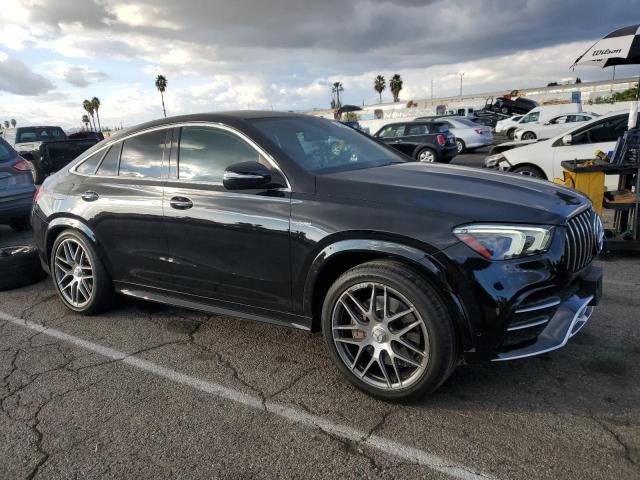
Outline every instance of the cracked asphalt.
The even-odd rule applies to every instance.
[[[450,478],[448,474],[429,465],[441,460],[476,479],[481,474],[503,479],[640,479],[640,274],[640,257],[618,256],[598,262],[605,270],[604,298],[590,322],[565,348],[536,358],[506,363],[460,367],[435,394],[408,406],[377,401],[350,387],[329,360],[320,335],[223,316],[215,316],[118,297],[110,312],[91,317],[79,316],[62,307],[49,280],[0,294],[0,479],[181,478]],[[0,245],[30,242],[30,232],[17,234],[0,225]],[[16,323],[20,319],[61,332],[57,337]],[[428,464],[394,454],[403,448],[416,450]],[[353,438],[340,433],[340,429],[354,429]],[[256,398],[257,408],[247,404]]]

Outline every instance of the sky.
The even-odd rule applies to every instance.
[[[14,117],[19,125],[50,124],[68,128],[81,126],[82,100],[96,96],[101,100],[100,114],[102,126],[128,126],[163,116],[160,95],[154,85],[156,75],[162,74],[169,80],[165,98],[168,115],[239,109],[300,110],[329,107],[332,82],[343,82],[343,103],[366,104],[377,102],[372,80],[380,73],[388,79],[397,72],[405,79],[401,101],[430,97],[432,80],[435,96],[456,95],[459,89],[459,72],[464,72],[463,87],[465,94],[530,87],[581,77],[583,81],[611,78],[611,71],[588,67],[569,70],[573,60],[610,31],[640,21],[640,0],[276,0],[2,0],[0,11],[0,122]],[[616,77],[636,76],[640,66],[619,68]],[[392,101],[388,90],[383,93],[383,101]]]

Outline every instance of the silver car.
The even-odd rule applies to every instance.
[[[493,142],[493,135],[490,127],[478,124],[466,118],[460,117],[442,117],[437,119],[437,121],[446,123],[450,131],[455,135],[458,154],[468,151],[472,151],[478,148],[489,145]]]

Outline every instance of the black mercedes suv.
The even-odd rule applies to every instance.
[[[235,112],[174,117],[151,122],[123,131],[92,148],[61,171],[48,178],[37,193],[32,218],[38,248],[62,302],[73,311],[92,314],[112,305],[113,292],[168,304],[322,332],[331,358],[350,381],[369,393],[385,399],[416,397],[437,389],[461,361],[499,361],[531,356],[562,347],[589,319],[601,292],[601,270],[591,264],[603,238],[602,226],[588,199],[575,191],[523,176],[410,161],[406,156],[338,122],[301,115],[266,112]]]

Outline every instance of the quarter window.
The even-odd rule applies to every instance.
[[[234,134],[220,129],[200,127],[183,127],[181,134],[179,147],[178,178],[186,180],[214,182],[222,182],[223,175],[226,168],[235,163],[251,161],[260,161],[260,157],[257,151],[247,143]]]
[[[106,154],[96,173],[97,175],[108,176],[113,176],[117,175],[118,169],[118,162],[120,157],[121,143],[117,143],[112,145]]]
[[[95,153],[90,156],[76,168],[76,172],[89,175],[93,175],[95,171],[98,164],[102,158],[105,153],[104,151],[100,151]]]
[[[167,131],[163,129],[135,136],[125,140],[122,150],[119,172],[119,176],[145,178],[161,178],[163,159]]]

